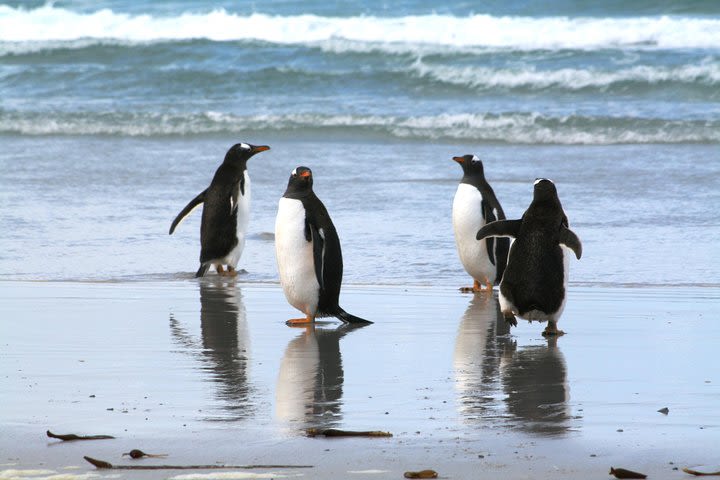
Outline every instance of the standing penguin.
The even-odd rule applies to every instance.
[[[170,227],[169,234],[173,233],[178,224],[197,206],[204,203],[201,225],[201,243],[200,266],[195,277],[201,277],[206,274],[211,265],[215,265],[218,275],[237,276],[236,268],[245,244],[245,235],[249,217],[250,199],[250,180],[247,170],[247,162],[254,154],[271,149],[267,146],[256,146],[244,143],[239,143],[232,146],[226,154],[223,162],[217,170],[209,187],[195,197],[177,216]],[[227,272],[223,270],[223,265],[227,265]]]
[[[452,159],[460,164],[463,170],[463,176],[454,197],[452,215],[454,232],[458,253],[462,264],[466,271],[474,280],[473,286],[460,288],[464,292],[479,292],[483,283],[491,294],[493,285],[499,283],[505,269],[510,242],[507,238],[496,239],[491,237],[482,242],[476,241],[475,236],[478,230],[488,223],[498,220],[505,220],[505,214],[492,188],[485,179],[482,161],[476,155],[464,155]]]
[[[532,202],[520,220],[510,220],[498,221],[486,225],[477,232],[477,241],[491,236],[516,238],[510,249],[507,267],[501,282],[499,299],[502,312],[507,322],[517,326],[516,315],[531,321],[549,321],[543,335],[560,335],[564,333],[557,329],[557,323],[565,306],[568,281],[568,257],[564,247],[571,249],[579,260],[582,254],[581,240],[569,229],[568,221],[558,197],[556,187],[552,181],[545,179],[536,179],[534,186],[534,193]]]
[[[334,316],[346,323],[373,323],[345,312],[338,303],[343,271],[343,266],[340,242],[336,230],[324,205],[312,190],[313,180],[310,168],[300,166],[293,170],[286,190],[279,203],[275,227],[275,241],[277,262],[281,284],[288,302],[307,316],[303,318],[288,320],[287,325],[312,324],[316,317]]]

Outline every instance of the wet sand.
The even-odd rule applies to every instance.
[[[498,312],[497,302],[482,295],[465,295],[448,288],[346,286],[340,298],[345,309],[377,323],[353,330],[330,320],[313,331],[285,327],[284,320],[298,315],[286,303],[279,286],[209,278],[103,282],[1,282],[0,299],[0,478],[283,478],[401,478],[405,470],[435,469],[442,478],[607,478],[610,466],[633,469],[657,478],[692,478],[673,468],[720,463],[716,447],[720,442],[720,366],[717,361],[719,290],[715,287],[645,287],[571,286],[567,308],[558,326],[568,334],[550,342],[541,336],[543,325],[522,322],[509,333]],[[311,470],[207,471],[99,471],[83,461],[84,454],[118,464],[310,464]],[[303,432],[308,427],[390,431],[393,438],[307,438]],[[117,439],[65,443],[45,437],[47,429],[56,433],[109,434]],[[130,460],[120,454],[134,448],[169,455],[164,459]]]

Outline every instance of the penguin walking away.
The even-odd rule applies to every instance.
[[[453,226],[457,249],[463,267],[474,280],[473,286],[460,288],[464,292],[481,292],[481,285],[485,285],[488,292],[491,293],[493,285],[499,283],[505,269],[510,242],[509,238],[498,238],[490,237],[479,243],[475,238],[477,231],[485,225],[496,220],[505,220],[505,214],[492,188],[485,179],[482,161],[474,155],[452,157],[463,168],[463,176],[455,194],[452,212]]]
[[[244,247],[250,207],[250,180],[247,170],[247,162],[254,154],[271,149],[267,146],[256,146],[244,143],[239,143],[232,146],[226,154],[223,162],[216,171],[210,186],[188,203],[172,222],[169,232],[171,235],[181,221],[200,204],[204,203],[201,225],[201,243],[200,266],[195,277],[203,277],[213,264],[218,274],[232,276],[237,275],[236,268]],[[223,265],[227,265],[227,273],[224,269]]]
[[[477,241],[491,236],[516,238],[510,248],[507,266],[500,285],[499,301],[505,320],[513,325],[518,325],[514,315],[532,321],[549,322],[542,335],[560,335],[564,333],[556,328],[566,302],[569,263],[566,249],[571,249],[579,260],[582,254],[582,245],[576,234],[569,229],[568,221],[558,197],[554,183],[547,179],[536,179],[534,186],[534,195],[531,203],[520,220],[502,220],[487,224],[477,232]]]
[[[276,256],[281,284],[288,302],[307,316],[287,321],[287,325],[305,325],[313,323],[316,317],[333,316],[346,323],[373,323],[367,320],[352,315],[343,310],[338,304],[343,272],[343,266],[340,242],[334,225],[324,205],[312,190],[313,178],[310,168],[300,166],[293,170],[286,190],[279,203],[275,227]]]

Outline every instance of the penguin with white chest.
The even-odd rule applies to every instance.
[[[180,222],[199,205],[204,203],[201,225],[201,243],[200,266],[195,277],[203,277],[213,264],[219,275],[237,276],[236,268],[244,248],[246,231],[249,218],[250,202],[250,180],[247,170],[247,161],[257,153],[269,150],[269,146],[256,146],[244,143],[239,143],[232,146],[226,154],[223,162],[216,171],[210,186],[188,203],[172,222],[169,233],[172,234]],[[227,265],[227,273],[224,269],[223,265]]]
[[[505,269],[510,242],[508,238],[498,238],[490,237],[479,243],[475,238],[477,231],[489,222],[505,219],[505,214],[492,188],[485,179],[482,161],[476,155],[465,155],[452,158],[463,168],[463,176],[454,197],[452,213],[453,226],[458,254],[465,270],[474,280],[472,287],[464,287],[459,290],[466,292],[481,292],[481,286],[485,285],[488,292],[492,292],[493,285],[499,283]]]
[[[534,186],[534,195],[531,203],[520,220],[502,220],[487,224],[476,233],[477,241],[490,237],[510,237],[515,239],[510,248],[507,266],[500,285],[500,306],[506,321],[517,326],[516,316],[532,321],[549,322],[542,335],[563,335],[556,327],[565,305],[568,281],[568,261],[566,248],[572,250],[579,260],[582,254],[582,245],[576,234],[571,231],[553,182],[546,179],[536,179]]]
[[[345,312],[338,304],[343,272],[343,263],[339,238],[332,221],[325,207],[312,190],[313,180],[312,172],[309,168],[300,166],[293,170],[286,190],[279,203],[275,227],[276,256],[281,284],[288,302],[293,306],[305,314],[305,318],[288,320],[287,325],[303,325],[312,324],[316,317],[334,316],[345,323],[373,323]]]

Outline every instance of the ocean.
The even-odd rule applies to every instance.
[[[523,0],[437,3],[424,0],[354,2],[286,1],[75,1],[3,1],[0,11],[0,279],[116,281],[190,279],[197,268],[200,214],[196,212],[170,237],[167,228],[180,209],[209,183],[227,148],[240,141],[273,147],[249,162],[253,200],[248,243],[240,262],[243,282],[277,282],[272,231],[277,204],[293,168],[305,164],[315,172],[315,187],[339,230],[345,261],[345,284],[462,286],[469,282],[456,255],[450,216],[453,194],[462,172],[451,157],[475,152],[484,162],[487,176],[509,218],[519,218],[530,201],[535,177],[553,178],[572,228],[583,241],[584,258],[571,262],[571,285],[654,286],[720,286],[720,3],[715,1],[527,2]]]

